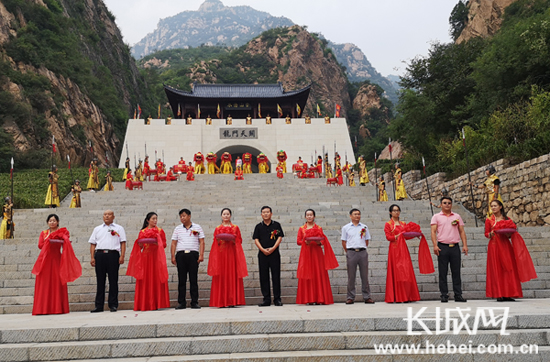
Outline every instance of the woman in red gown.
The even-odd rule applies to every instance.
[[[157,226],[158,218],[157,214],[153,212],[149,212],[144,221],[143,226],[133,247],[126,274],[134,277],[136,281],[134,303],[134,311],[141,311],[155,310],[163,308],[169,308],[170,304],[168,284],[168,275],[165,251],[167,245],[165,232]],[[157,241],[152,243],[151,238]]]
[[[337,165],[336,176],[338,184],[338,185],[342,185],[343,183],[343,176],[341,168],[338,166]]]
[[[405,230],[405,222],[400,221],[400,207],[394,204],[390,206],[389,210],[391,219],[385,225],[384,230],[387,240],[390,242],[388,254],[385,300],[386,303],[396,303],[419,301],[420,297],[417,284],[411,259],[405,239],[402,234]]]
[[[193,181],[195,180],[194,175],[194,167],[193,167],[191,162],[189,162],[189,166],[187,168],[187,173],[186,180],[189,181]]]
[[[323,160],[321,156],[318,156],[317,163],[317,169],[318,176],[319,178],[322,173],[323,163]]]
[[[47,219],[49,229],[41,232],[38,246],[41,251],[32,271],[36,276],[33,308],[32,315],[61,314],[69,313],[69,305],[68,298],[67,283],[75,280],[82,275],[82,270],[80,262],[76,257],[70,239],[70,234],[66,228],[59,228],[59,217],[55,214],[50,214]]]
[[[328,239],[323,232],[322,228],[315,223],[315,211],[309,208],[305,213],[306,223],[299,228],[297,236],[297,244],[301,246],[300,254],[297,273],[298,281],[298,287],[296,300],[296,304],[334,304],[333,297],[329,278],[328,270],[338,268],[338,263]],[[312,241],[310,238],[316,238]]]
[[[514,298],[523,298],[521,282],[526,282],[537,277],[532,261],[523,239],[517,231],[510,234],[499,234],[497,230],[504,229],[517,229],[517,226],[506,216],[502,202],[499,200],[494,200],[489,204],[492,212],[491,217],[487,218],[485,224],[485,237],[490,238],[487,251],[487,262],[486,295],[489,298],[497,298],[498,302],[510,301],[514,301]]]
[[[232,211],[228,208],[223,208],[221,214],[222,224],[215,229],[213,243],[209,256],[209,260],[207,272],[212,279],[209,307],[232,307],[245,304],[245,300],[243,278],[248,276],[246,261],[242,245],[242,239],[239,227],[231,222]]]

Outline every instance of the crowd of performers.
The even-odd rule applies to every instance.
[[[174,230],[168,244],[165,231],[158,225],[158,215],[154,212],[148,212],[132,249],[126,274],[136,279],[134,311],[148,311],[170,307],[166,247],[170,248],[170,262],[178,268],[178,297],[176,309],[187,309],[186,282],[190,281],[190,308],[199,310],[198,267],[205,259],[205,233],[201,226],[191,221],[191,211],[185,208],[179,211],[180,223]],[[492,214],[485,222],[485,235],[489,240],[487,256],[486,296],[501,302],[512,301],[523,296],[521,284],[537,277],[531,257],[515,224],[506,215],[502,202],[495,198],[490,204]],[[47,217],[48,228],[40,233],[38,247],[42,250],[31,273],[36,274],[33,314],[60,314],[69,312],[67,285],[82,275],[82,267],[72,248],[69,230],[61,227],[59,217],[54,213]],[[420,274],[435,273],[429,245],[418,224],[401,220],[401,206],[394,204],[389,207],[389,219],[384,228],[385,237],[389,243],[385,295],[385,303],[406,303],[420,301],[420,296],[406,239],[419,238],[418,261]],[[245,304],[244,279],[248,274],[241,229],[231,221],[233,211],[224,207],[221,211],[221,224],[215,228],[206,272],[211,278],[209,307],[233,307]],[[316,212],[308,208],[304,214],[305,222],[298,230],[296,243],[301,247],[296,274],[298,279],[296,304],[334,304],[333,296],[328,270],[340,267],[330,243],[320,226],[315,223]],[[452,278],[453,297],[456,302],[467,302],[462,294],[461,271],[461,253],[468,254],[468,246],[461,216],[452,211],[452,199],[445,195],[441,200],[441,212],[432,217],[430,235],[433,246],[432,251],[437,257],[441,303],[449,302],[448,273],[450,266]],[[118,310],[118,268],[125,262],[126,234],[122,226],[114,223],[114,211],[106,210],[103,216],[103,223],[94,229],[89,240],[92,267],[96,269],[97,291],[93,313],[103,311],[105,302],[105,282],[109,279],[108,307],[112,313]],[[268,205],[259,209],[262,220],[254,228],[251,241],[258,249],[259,278],[263,299],[259,306],[282,306],[280,277],[281,267],[280,246],[285,235],[281,224],[272,219],[272,210]],[[351,209],[350,222],[342,227],[340,239],[346,259],[346,267],[348,276],[346,304],[354,304],[356,300],[355,280],[358,267],[362,283],[361,293],[364,303],[373,304],[368,278],[368,248],[371,237],[368,226],[361,222],[361,210]]]

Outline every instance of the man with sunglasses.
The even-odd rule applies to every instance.
[[[451,269],[454,297],[455,302],[466,302],[467,300],[462,297],[461,280],[460,270],[461,266],[461,252],[459,248],[459,243],[462,239],[463,246],[462,251],[468,256],[468,251],[466,235],[464,229],[464,223],[460,215],[452,212],[452,198],[445,196],[441,198],[441,205],[442,211],[432,217],[431,224],[431,238],[433,245],[434,254],[438,256],[439,286],[442,303],[447,303],[449,298],[448,291],[447,277],[449,264]]]

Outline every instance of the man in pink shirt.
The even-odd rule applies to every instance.
[[[467,255],[468,251],[466,235],[464,229],[464,223],[460,215],[452,212],[452,199],[445,196],[441,198],[441,205],[442,211],[432,217],[431,224],[431,238],[433,245],[434,254],[438,256],[439,283],[439,287],[441,295],[441,302],[445,304],[449,300],[447,278],[449,263],[451,269],[454,297],[455,302],[466,302],[462,295],[460,270],[461,266],[461,253],[458,245],[461,239],[463,243],[462,251]]]

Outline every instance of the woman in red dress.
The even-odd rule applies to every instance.
[[[336,176],[338,184],[338,185],[342,185],[343,183],[343,176],[342,171],[339,165],[338,167],[337,165]]]
[[[317,163],[317,170],[318,176],[319,178],[322,173],[323,161],[323,160],[321,156],[318,156]]]
[[[221,214],[222,224],[215,229],[213,242],[209,257],[208,269],[207,270],[209,276],[212,276],[212,281],[209,307],[232,307],[245,304],[245,300],[243,278],[248,276],[246,261],[242,245],[242,239],[239,227],[231,222],[232,211],[228,208],[223,208]]]
[[[165,232],[157,226],[158,218],[157,214],[153,212],[149,212],[144,221],[143,226],[133,247],[126,274],[134,277],[136,281],[134,303],[134,311],[141,311],[155,310],[163,308],[169,308],[170,304],[168,284],[168,275],[165,251],[167,245]]]
[[[315,211],[309,208],[305,213],[306,223],[299,228],[297,236],[297,244],[301,246],[300,254],[297,273],[298,281],[298,287],[296,301],[297,304],[334,304],[333,297],[328,272],[328,270],[338,268],[338,263],[328,239],[323,232],[322,228],[315,223]],[[324,247],[324,254],[322,246]]]
[[[129,190],[133,190],[133,179],[131,171],[131,169],[128,169],[126,181],[125,186],[125,188]]]
[[[67,283],[75,280],[82,275],[82,270],[80,262],[76,257],[70,239],[70,234],[66,228],[59,228],[59,218],[56,214],[52,214],[47,217],[48,229],[41,232],[38,246],[41,251],[32,271],[36,276],[33,308],[32,315],[61,314],[69,313],[69,305],[68,298]]]
[[[498,302],[510,301],[514,301],[514,298],[523,298],[521,282],[526,282],[537,277],[532,261],[523,239],[519,233],[515,232],[508,234],[500,234],[497,230],[508,229],[517,229],[517,226],[506,216],[502,202],[499,200],[494,200],[489,204],[492,212],[491,217],[487,218],[485,224],[485,237],[490,238],[487,251],[487,262],[486,295],[489,298],[497,298]]]
[[[390,206],[389,210],[391,219],[385,224],[384,231],[387,239],[390,243],[389,247],[388,256],[385,299],[385,303],[404,302],[406,303],[420,300],[419,292],[409,251],[403,233],[405,230],[405,222],[400,221],[400,207],[394,204]]]
[[[195,171],[194,167],[193,167],[191,162],[189,162],[189,166],[187,168],[187,173],[186,180],[189,181],[193,181],[195,180],[194,175],[194,171]]]

